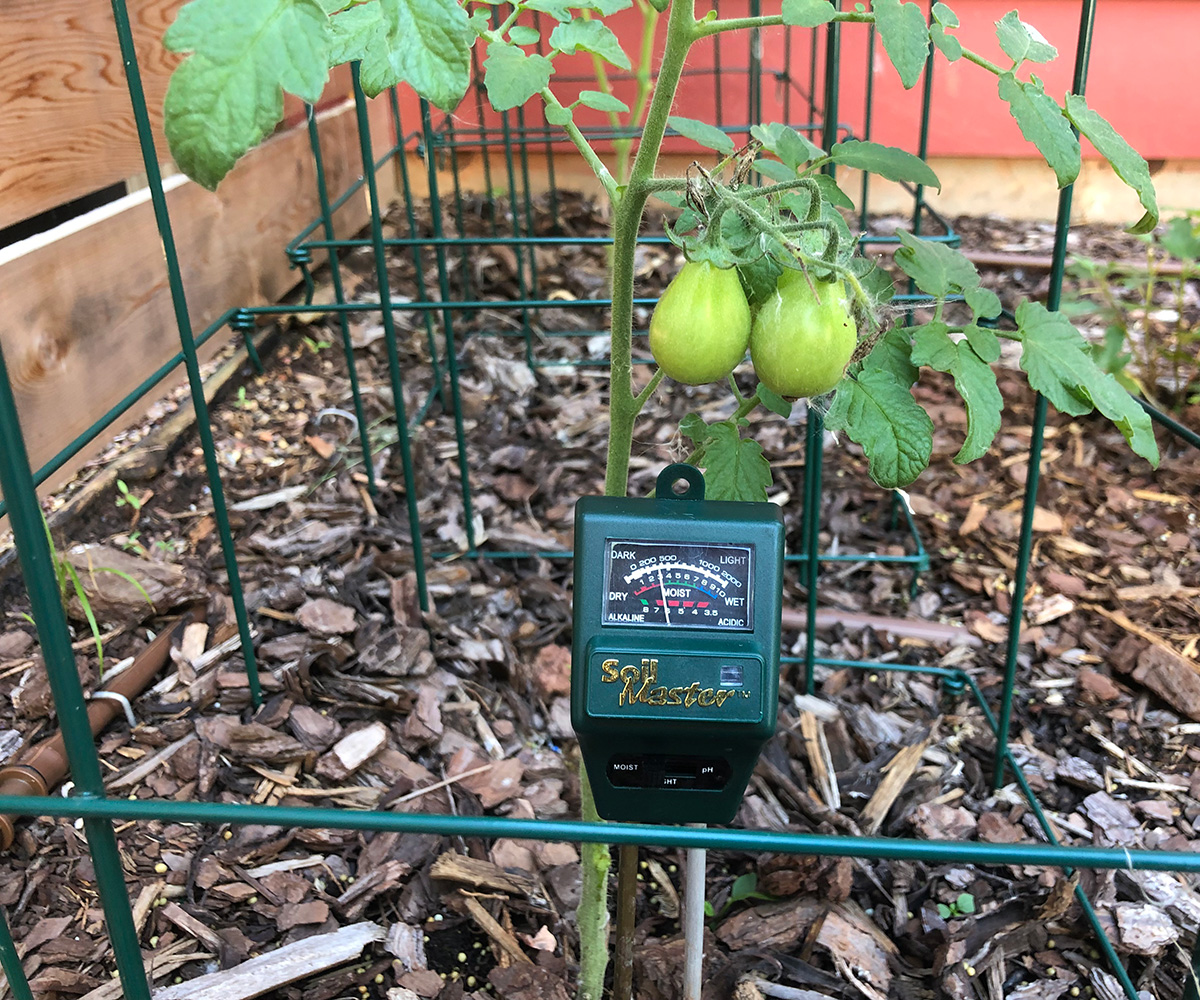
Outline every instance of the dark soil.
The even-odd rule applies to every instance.
[[[156,478],[126,483],[141,509],[108,497],[72,523],[69,539],[184,569],[173,596],[206,595],[208,635],[135,705],[139,726],[116,722],[99,741],[113,795],[548,818],[579,815],[578,759],[569,714],[570,560],[573,501],[602,490],[605,431],[604,310],[564,304],[605,294],[603,247],[535,249],[538,296],[565,303],[531,315],[528,346],[519,313],[501,308],[535,278],[510,247],[481,247],[444,258],[455,294],[498,304],[454,320],[475,545],[521,557],[470,557],[453,414],[437,398],[422,314],[399,312],[397,333],[416,479],[404,483],[382,326],[369,314],[351,322],[380,491],[368,494],[337,323],[316,314],[283,329],[264,375],[252,373],[213,410],[213,425],[268,701],[253,710],[237,649],[196,661],[236,632],[198,444],[188,437]],[[1200,626],[1200,467],[1188,447],[1160,433],[1163,464],[1153,471],[1104,420],[1050,414],[1012,728],[1018,756],[1062,842],[1196,851],[1200,818],[1199,717],[1172,682],[1196,668]],[[117,827],[142,942],[161,984],[235,966],[264,951],[368,920],[390,933],[355,961],[265,994],[282,998],[461,996],[484,990],[514,1000],[569,995],[577,958],[578,852],[570,845],[255,827],[232,830],[151,821]],[[1117,996],[1062,870],[713,854],[707,883],[713,908],[705,997],[728,997],[746,976],[835,997]],[[1008,405],[994,451],[969,467],[953,464],[966,421],[945,380],[923,376],[916,391],[937,424],[933,464],[908,493],[930,566],[911,591],[912,570],[868,558],[914,553],[915,543],[853,444],[826,436],[822,549],[862,557],[823,568],[818,657],[964,668],[995,705],[1000,689],[1034,399],[1006,354],[1000,378]],[[947,699],[928,675],[818,667],[818,704],[801,698],[798,667],[785,664],[778,730],[747,793],[737,825],[784,830],[1007,842],[1044,839],[1016,785],[991,792],[992,735],[970,698]],[[30,821],[0,864],[0,895],[38,997],[112,996],[112,962],[84,837],[71,821]],[[1200,912],[1195,878],[1084,871],[1079,877],[1138,987],[1166,1000],[1179,998]],[[647,849],[640,853],[636,995],[651,1000],[679,995],[681,852]],[[9,582],[0,639],[0,701],[14,751],[51,733],[50,704],[20,597]],[[677,423],[688,412],[723,416],[734,408],[727,389],[673,387],[658,392],[638,425],[629,491],[644,496],[663,464],[688,453]],[[798,552],[805,414],[753,417],[788,524],[789,550]],[[1052,230],[991,220],[955,220],[968,248],[1048,254]],[[137,652],[165,619],[134,600],[105,643],[105,665]],[[600,233],[603,220],[594,205],[562,192],[560,220],[539,214],[538,232]],[[416,489],[434,612],[417,610],[407,490]],[[657,295],[676,266],[673,248],[652,246],[639,252],[639,295]],[[1045,297],[1045,270],[986,274],[1008,307],[1020,296]],[[1087,227],[1072,250],[1101,257],[1137,253],[1136,240]],[[376,295],[370,254],[352,251],[343,263],[348,298]],[[392,296],[419,297],[412,256],[389,259]],[[99,667],[86,625],[75,623],[86,683],[94,685]],[[797,568],[788,567],[784,608],[800,612],[807,598]],[[480,904],[533,964],[515,963],[500,934],[471,915]],[[910,769],[888,804],[880,790],[889,767]],[[168,747],[160,764],[128,786],[120,779]],[[437,260],[428,251],[421,260],[424,288],[437,288]],[[482,205],[470,205],[468,233],[490,232]],[[793,614],[784,653],[804,653]],[[485,863],[456,876],[456,855]],[[258,510],[248,501],[289,489]],[[1200,427],[1200,407],[1182,417]]]

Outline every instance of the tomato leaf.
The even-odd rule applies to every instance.
[[[753,260],[738,264],[738,270],[742,285],[752,309],[764,302],[774,293],[779,275],[782,273],[782,267],[768,255],[762,255]]]
[[[378,8],[379,28],[361,36],[364,47],[361,52],[360,80],[365,93],[372,97],[399,83],[408,83],[421,96],[443,110],[449,110],[456,106],[465,94],[470,82],[471,49],[475,36],[466,13],[456,0],[380,0],[363,6]],[[334,23],[352,12],[348,11],[334,18]]]
[[[952,9],[942,2],[935,2],[932,7],[931,11],[933,19],[940,25],[947,28],[956,28],[960,26],[959,19]]]
[[[620,68],[627,70],[631,68],[630,60],[622,48],[617,37],[608,26],[597,20],[575,20],[569,23],[557,25],[551,33],[549,41],[551,48],[569,55],[575,53],[578,48],[599,57]]]
[[[1019,337],[1023,346],[1020,366],[1027,374],[1030,385],[1062,412],[1073,415],[1082,415],[1096,408],[1116,425],[1135,452],[1157,467],[1159,455],[1150,418],[1140,406],[1118,383],[1115,378],[1098,367],[1079,333],[1065,316],[1031,300],[1021,302],[1016,312]]]
[[[604,92],[589,90],[584,90],[579,93],[579,102],[585,106],[599,111],[613,113],[627,113],[630,109],[626,104],[617,98]]]
[[[847,140],[833,146],[830,155],[832,160],[838,164],[871,172],[889,180],[926,185],[940,189],[940,181],[932,169],[920,158],[899,148],[858,140]]]
[[[1002,305],[998,296],[990,289],[980,287],[970,288],[964,287],[964,297],[969,307],[973,310],[976,319],[980,318],[993,319],[999,316],[1002,311]]]
[[[1145,211],[1144,216],[1127,231],[1140,235],[1153,231],[1158,222],[1159,212],[1153,182],[1146,162],[1111,125],[1105,118],[1087,106],[1086,100],[1082,96],[1068,94],[1066,98],[1066,116],[1075,126],[1109,162],[1119,178],[1136,192]]]
[[[886,332],[878,341],[863,364],[863,371],[872,370],[885,373],[895,381],[907,388],[912,386],[918,380],[919,370],[911,361],[914,328],[894,327]]]
[[[999,360],[1001,349],[999,340],[993,331],[985,327],[981,327],[975,324],[971,324],[964,328],[965,335],[972,348],[981,359],[989,364]]]
[[[794,403],[778,395],[761,382],[757,385],[757,394],[760,401],[765,407],[780,416],[786,418],[790,416]]]
[[[954,62],[962,57],[962,45],[956,37],[947,33],[945,27],[941,24],[934,24],[930,26],[930,39],[933,43],[943,54],[949,62]]]
[[[1016,64],[1025,61],[1037,63],[1046,63],[1056,58],[1058,54],[1057,49],[1051,44],[1034,27],[1020,20],[1018,12],[1014,10],[1007,13],[1000,21],[996,22],[997,35],[1001,48]]]
[[[768,179],[778,182],[784,182],[796,179],[797,174],[795,170],[776,160],[764,159],[760,158],[754,162],[753,169]]]
[[[890,301],[894,294],[894,284],[889,273],[878,265],[874,260],[860,256],[854,256],[850,262],[850,267],[864,289],[874,302],[879,303]]]
[[[709,425],[696,413],[689,413],[682,418],[679,425],[679,429],[682,434],[698,445],[702,445],[712,437],[712,431]]]
[[[897,234],[903,246],[893,255],[897,265],[912,279],[922,291],[937,298],[943,298],[956,292],[970,290],[979,286],[980,278],[973,264],[961,253],[944,243],[923,240],[901,229]]]
[[[910,89],[916,84],[928,58],[930,37],[928,25],[919,7],[914,3],[905,3],[900,0],[874,0],[872,7],[876,18],[875,22],[888,57],[897,71],[905,88]]]
[[[192,53],[173,73],[164,103],[165,130],[172,156],[183,171],[212,191],[240,157],[268,135],[282,116],[284,89],[312,103],[318,99],[326,83],[331,36],[328,16],[316,0],[195,0],[181,8],[163,41],[170,51]]]
[[[513,25],[509,30],[508,35],[511,42],[516,45],[528,45],[536,43],[540,37],[539,33],[535,28],[524,25]]]
[[[914,400],[909,389],[883,370],[865,368],[857,377],[844,380],[839,386],[825,424],[832,430],[842,430],[862,447],[867,456],[869,473],[875,482],[885,488],[900,488],[909,485],[928,465],[932,452],[933,423],[927,413]]]
[[[677,132],[702,146],[727,154],[732,153],[735,147],[731,138],[719,129],[712,125],[702,121],[679,116],[670,116],[668,120],[668,125]]]
[[[1009,104],[1011,115],[1016,121],[1024,137],[1033,143],[1054,171],[1060,189],[1071,183],[1078,177],[1081,156],[1079,143],[1060,107],[1045,91],[1037,77],[1032,77],[1030,81],[1018,81],[1012,72],[1000,74],[998,85],[999,96]]]
[[[825,156],[825,152],[802,133],[791,127],[777,122],[766,124],[757,124],[751,127],[751,136],[761,142],[765,150],[777,156],[786,164],[795,170],[805,163]]]
[[[547,14],[560,22],[566,23],[572,21],[574,16],[565,0],[523,0],[523,6],[528,9]]]
[[[602,17],[607,17],[633,6],[633,0],[589,0],[589,2],[576,4],[579,8],[598,11]]]
[[[705,470],[706,498],[712,500],[766,501],[768,488],[772,483],[770,465],[756,441],[741,438],[738,428],[726,421],[710,426],[711,437],[704,446],[702,466]]]
[[[540,55],[529,55],[517,46],[503,42],[493,42],[487,46],[487,57],[484,63],[484,79],[489,101],[496,111],[505,111],[522,105],[548,85],[550,76],[555,71],[550,59]]]
[[[813,179],[817,184],[826,202],[836,208],[854,209],[854,201],[839,187],[834,178],[825,173],[813,174]]]
[[[975,351],[968,339],[956,342],[949,337],[947,325],[940,322],[933,322],[917,329],[913,339],[912,361],[952,375],[955,381],[955,388],[965,403],[968,427],[964,442],[954,461],[959,464],[975,460],[986,453],[1000,428],[1003,399],[998,387],[995,372]]]
[[[798,27],[817,27],[833,20],[837,12],[833,4],[827,0],[783,0],[782,7],[783,24]]]

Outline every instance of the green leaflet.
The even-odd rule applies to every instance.
[[[330,18],[331,45],[328,60],[330,67],[364,58],[364,53],[374,46],[381,44],[385,27],[380,3],[369,3],[350,8]]]
[[[871,172],[890,180],[926,185],[940,189],[940,181],[930,167],[918,157],[899,148],[857,140],[848,140],[834,145],[830,154],[832,160],[838,164]]]
[[[1046,63],[1056,58],[1058,54],[1057,49],[1042,37],[1036,29],[1020,20],[1018,11],[1009,11],[996,25],[998,41],[1004,52],[1016,63],[1027,61],[1037,63]]]
[[[520,106],[547,86],[554,68],[549,58],[539,55],[528,55],[517,46],[502,42],[493,42],[487,46],[487,57],[484,64],[484,78],[490,104],[497,111],[504,111]]]
[[[933,18],[936,23],[947,28],[956,28],[960,26],[959,19],[952,9],[945,4],[940,2],[935,2],[932,7],[931,12]]]
[[[599,21],[576,20],[569,23],[557,25],[551,34],[549,41],[552,48],[567,54],[572,54],[579,48],[598,56],[623,69],[630,69],[631,65],[616,36],[606,25]]]
[[[906,388],[910,387],[917,381],[919,373],[918,368],[911,362],[912,340],[915,328],[894,327],[886,332],[878,341],[863,364],[863,371],[876,371],[884,373]]]
[[[565,0],[524,0],[523,5],[527,9],[544,13],[563,23],[570,22],[573,18],[573,14]]]
[[[728,422],[722,422],[709,426],[710,437],[704,445],[701,464],[705,472],[706,498],[712,500],[765,501],[772,481],[770,466],[757,441],[740,438],[739,429]]]
[[[933,424],[929,416],[914,400],[908,387],[900,383],[887,371],[866,368],[855,378],[844,379],[838,388],[825,425],[832,430],[844,430],[848,436],[862,446],[868,458],[869,472],[873,480],[884,488],[902,488],[913,482],[927,466],[932,453]]]
[[[735,146],[729,136],[714,126],[702,121],[679,116],[669,116],[668,125],[682,135],[703,146],[725,154],[733,153]]]
[[[1035,76],[1028,82],[1018,81],[1011,72],[1000,75],[998,84],[999,96],[1009,104],[1011,113],[1025,138],[1034,144],[1055,173],[1060,189],[1075,181],[1080,169],[1080,146],[1061,108],[1044,90],[1040,81]]]
[[[812,175],[824,199],[835,208],[854,209],[854,201],[839,187],[834,178],[824,173]]]
[[[792,402],[776,394],[761,382],[757,387],[757,395],[763,406],[780,416],[785,418],[789,417],[793,406]]]
[[[1067,414],[1080,415],[1090,412],[1093,406],[1114,423],[1125,437],[1133,451],[1157,467],[1159,455],[1150,418],[1112,375],[1104,372],[1097,366],[1081,336],[1066,317],[1034,301],[1023,301],[1015,313],[1023,349],[1020,365],[1027,374],[1030,385],[1058,409]]]
[[[915,3],[904,3],[899,0],[874,0],[872,7],[876,20],[876,26],[888,57],[897,71],[905,88],[910,89],[916,84],[928,58],[930,36],[929,29],[921,10]]]
[[[531,45],[536,43],[540,37],[539,31],[532,27],[518,24],[511,27],[508,32],[508,39],[515,45]]]
[[[947,33],[945,27],[940,24],[932,24],[930,28],[930,39],[943,54],[949,62],[954,62],[962,57],[962,46],[956,37]]]
[[[991,329],[971,324],[963,329],[968,342],[979,357],[985,362],[990,364],[999,360],[1001,349],[999,339]]]
[[[914,364],[925,365],[954,376],[956,389],[966,405],[968,428],[963,445],[953,461],[960,463],[973,461],[986,453],[1000,428],[1003,399],[997,385],[995,372],[974,350],[969,340],[952,341],[944,323],[934,322],[917,329],[913,340],[912,360]]]
[[[598,11],[602,17],[607,17],[633,6],[633,0],[590,0],[590,2],[577,4],[582,8]]]
[[[1075,126],[1111,164],[1118,177],[1136,192],[1146,214],[1127,231],[1137,234],[1149,233],[1157,226],[1159,214],[1154,186],[1147,163],[1102,116],[1088,107],[1084,97],[1068,93],[1066,100],[1066,116]]]
[[[628,113],[630,109],[625,103],[613,96],[604,92],[589,90],[582,90],[579,95],[579,102],[585,106],[598,111],[613,113]]]
[[[980,278],[973,264],[959,252],[945,244],[922,240],[905,231],[897,231],[903,246],[895,252],[896,263],[907,275],[913,279],[921,290],[937,298],[943,298],[955,292],[973,289],[979,286]]]
[[[970,288],[964,287],[964,296],[968,305],[973,311],[976,318],[994,319],[999,316],[1002,310],[1002,304],[997,294],[991,290],[981,287]]]
[[[163,39],[170,51],[192,53],[173,73],[164,104],[164,127],[173,158],[183,171],[211,191],[239,158],[268,135],[282,116],[282,90],[286,90],[312,103],[319,98],[328,77],[329,19],[317,0],[194,0],[183,7]]]
[[[802,133],[791,127],[777,122],[766,124],[756,124],[751,127],[751,136],[761,142],[765,150],[777,156],[794,171],[807,162],[824,157],[825,153]]]
[[[456,106],[465,94],[470,81],[470,52],[474,39],[465,10],[454,0],[379,0],[384,29],[362,56],[361,81],[364,91],[370,96],[375,96],[396,83],[408,83],[419,94],[441,109],[449,110]]]
[[[783,0],[782,7],[782,17],[785,25],[801,27],[817,27],[833,20],[837,12],[833,4],[826,0]]]

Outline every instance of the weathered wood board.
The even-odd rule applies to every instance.
[[[6,0],[0,4],[0,34],[5,54],[0,60],[0,132],[4,146],[0,161],[0,229],[144,172],[109,0]],[[181,58],[163,49],[161,39],[185,0],[127,0],[140,71],[159,153],[165,158],[167,148],[162,133],[162,105],[170,74]],[[324,100],[335,100],[350,94],[350,74],[345,66],[334,71]],[[300,119],[302,104],[291,97],[285,106],[286,121],[293,124]]]
[[[163,255],[147,191],[140,191],[41,235],[0,250],[0,337],[33,466],[41,466],[180,349]],[[167,179],[167,198],[182,266],[192,324],[196,335],[230,307],[274,302],[300,279],[283,255],[286,243],[320,213],[306,127],[301,125],[280,133],[243,159],[214,194],[178,175]],[[336,195],[362,174],[353,106],[347,103],[320,114],[322,146],[330,191]],[[338,235],[349,235],[366,223],[366,196],[349,199],[336,216]],[[375,147],[382,152],[393,139],[386,101],[376,100],[371,108]],[[384,168],[379,176],[381,198],[387,203],[396,191],[393,171]],[[218,334],[213,347],[227,340]],[[145,409],[131,411],[130,420]]]

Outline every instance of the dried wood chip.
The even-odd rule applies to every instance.
[[[922,756],[932,741],[930,736],[920,742],[900,749],[884,768],[884,777],[859,816],[859,824],[865,835],[872,835],[878,832],[890,809],[919,765]]]
[[[224,715],[197,720],[196,731],[202,739],[228,752],[237,759],[281,763],[306,758],[309,750],[296,740],[259,723],[242,724],[235,716]]]
[[[296,613],[296,621],[311,633],[323,636],[349,634],[355,630],[357,622],[354,609],[327,598],[317,598],[302,605]]]
[[[378,925],[368,921],[345,926],[333,933],[310,937],[249,960],[234,968],[206,975],[156,992],[154,1000],[248,1000],[301,979],[357,958],[366,946],[384,939],[385,931]]]
[[[910,819],[917,835],[925,839],[969,840],[975,836],[977,828],[977,821],[974,815],[964,808],[933,802],[926,802],[916,807]]]
[[[280,931],[285,931],[299,925],[322,924],[329,918],[329,905],[322,900],[314,900],[304,903],[286,904],[280,908],[280,912],[276,918],[276,924]]]
[[[430,877],[456,882],[478,889],[485,889],[502,892],[537,900],[541,894],[537,884],[533,879],[507,872],[491,862],[447,851],[437,858],[430,869]]]
[[[1118,930],[1121,950],[1140,955],[1156,955],[1175,943],[1180,938],[1180,931],[1169,916],[1159,908],[1147,903],[1116,903],[1113,908]]]

